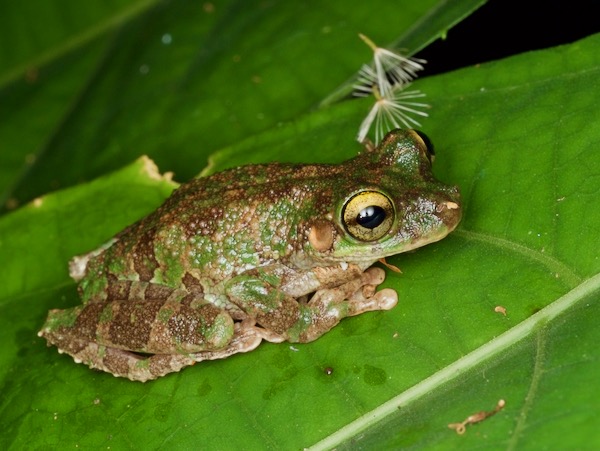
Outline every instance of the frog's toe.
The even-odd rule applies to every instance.
[[[353,294],[353,295],[348,301],[349,308],[348,312],[348,316],[354,316],[368,311],[387,310],[391,309],[398,303],[398,297],[395,290],[387,288],[374,293],[374,285],[368,285]]]
[[[392,289],[386,288],[376,293],[373,298],[377,303],[380,310],[389,310],[393,308],[397,305],[398,301],[398,296],[396,291]]]
[[[382,283],[385,279],[386,274],[384,269],[377,267],[369,267],[362,275],[362,280],[363,284],[368,285],[378,285]]]

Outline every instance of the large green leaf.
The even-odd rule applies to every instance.
[[[598,330],[592,323],[599,313],[600,277],[598,212],[600,160],[594,151],[600,141],[600,130],[588,125],[598,122],[599,68],[596,56],[600,34],[568,46],[529,54],[420,81],[414,85],[427,93],[433,108],[424,128],[437,145],[436,171],[440,179],[461,185],[466,212],[459,231],[440,243],[389,260],[404,270],[401,276],[390,272],[386,284],[399,290],[400,302],[396,309],[348,319],[316,342],[304,345],[264,344],[251,353],[200,365],[150,383],[138,384],[94,372],[49,348],[35,336],[48,309],[74,305],[78,299],[65,267],[70,256],[91,249],[161,202],[174,184],[157,177],[145,159],[91,183],[52,194],[0,219],[0,400],[0,441],[5,447],[218,448],[301,448],[328,439],[319,446],[409,447],[588,448],[600,445],[593,394],[598,388]],[[272,98],[270,126],[247,129],[209,147],[222,149],[212,157],[212,171],[243,162],[285,159],[335,161],[353,155],[359,147],[353,141],[358,125],[369,107],[368,100],[348,102],[309,112],[320,96],[289,112],[284,88],[280,105]],[[152,129],[151,113],[138,125],[131,110],[116,123],[103,125],[121,129],[120,144],[141,129],[148,135],[140,147],[151,146],[152,140],[202,147],[214,132],[206,127],[202,140],[188,129]],[[491,410],[502,397],[507,407],[460,437],[446,426],[481,410]],[[61,179],[62,185],[112,166],[113,153],[84,139],[80,158],[96,156],[105,165]],[[333,83],[321,93],[323,98],[358,67],[352,60]],[[303,50],[321,62],[321,76],[332,66],[319,47]],[[385,37],[358,27],[380,42],[392,41],[401,29]],[[105,99],[113,113],[124,107],[110,96]],[[99,93],[81,100],[82,108],[103,98]],[[177,99],[164,99],[175,117]],[[64,132],[55,123],[47,128],[58,136]],[[507,317],[493,311],[498,304],[506,308]],[[244,107],[244,116],[250,124],[252,107]],[[48,173],[59,171],[63,166],[47,166]],[[72,63],[86,65],[83,54]],[[77,113],[66,122],[83,120]],[[241,88],[238,96],[252,95]]]
[[[212,2],[116,0],[108,8],[103,1],[95,0],[83,10],[78,2],[48,2],[52,12],[21,25],[29,34],[29,47],[20,49],[24,57],[7,58],[0,72],[0,204],[16,205],[55,188],[68,186],[118,168],[141,154],[148,154],[165,170],[173,170],[183,181],[195,175],[213,151],[310,111],[370,59],[369,50],[358,38],[359,31],[384,44],[406,35],[399,45],[412,51],[443,34],[450,26],[486,0],[462,0],[450,6],[439,0],[391,2],[380,0],[350,7],[342,0],[324,3],[314,0],[306,2],[222,0]],[[7,14],[0,16],[0,55],[13,53],[12,19],[26,12],[20,2],[7,5]],[[82,27],[89,23],[88,8],[96,13],[98,23]],[[429,15],[436,20],[422,20]]]

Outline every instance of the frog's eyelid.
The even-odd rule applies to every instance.
[[[435,151],[434,146],[432,142],[428,136],[423,132],[419,130],[413,129],[412,132],[420,139],[422,143],[427,157],[431,164],[434,162],[435,156]]]

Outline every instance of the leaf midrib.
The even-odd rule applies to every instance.
[[[499,355],[519,342],[535,333],[543,334],[548,324],[562,313],[575,306],[589,295],[600,290],[600,273],[584,281],[554,302],[514,327],[451,364],[350,423],[307,449],[314,450],[321,450],[330,449],[378,423],[413,402],[461,376],[476,367]],[[529,390],[529,395],[536,388],[532,385]],[[539,351],[536,357],[536,362],[541,357]]]

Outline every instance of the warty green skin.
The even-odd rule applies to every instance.
[[[382,270],[370,267],[376,260],[440,240],[455,228],[460,219],[459,190],[435,180],[431,172],[431,157],[421,137],[413,131],[392,131],[376,149],[367,149],[354,158],[338,165],[273,164],[244,166],[182,184],[157,211],[122,231],[108,245],[72,261],[71,274],[78,282],[83,305],[68,310],[52,310],[40,335],[77,360],[119,376],[146,381],[201,360],[220,358],[255,348],[261,340],[303,342],[318,338],[346,316],[393,307],[398,299],[393,290],[374,291],[384,278]],[[391,202],[389,229],[380,238],[367,240],[353,237],[344,218],[344,207],[355,194],[367,191],[381,193]],[[305,296],[315,293],[308,303]]]

